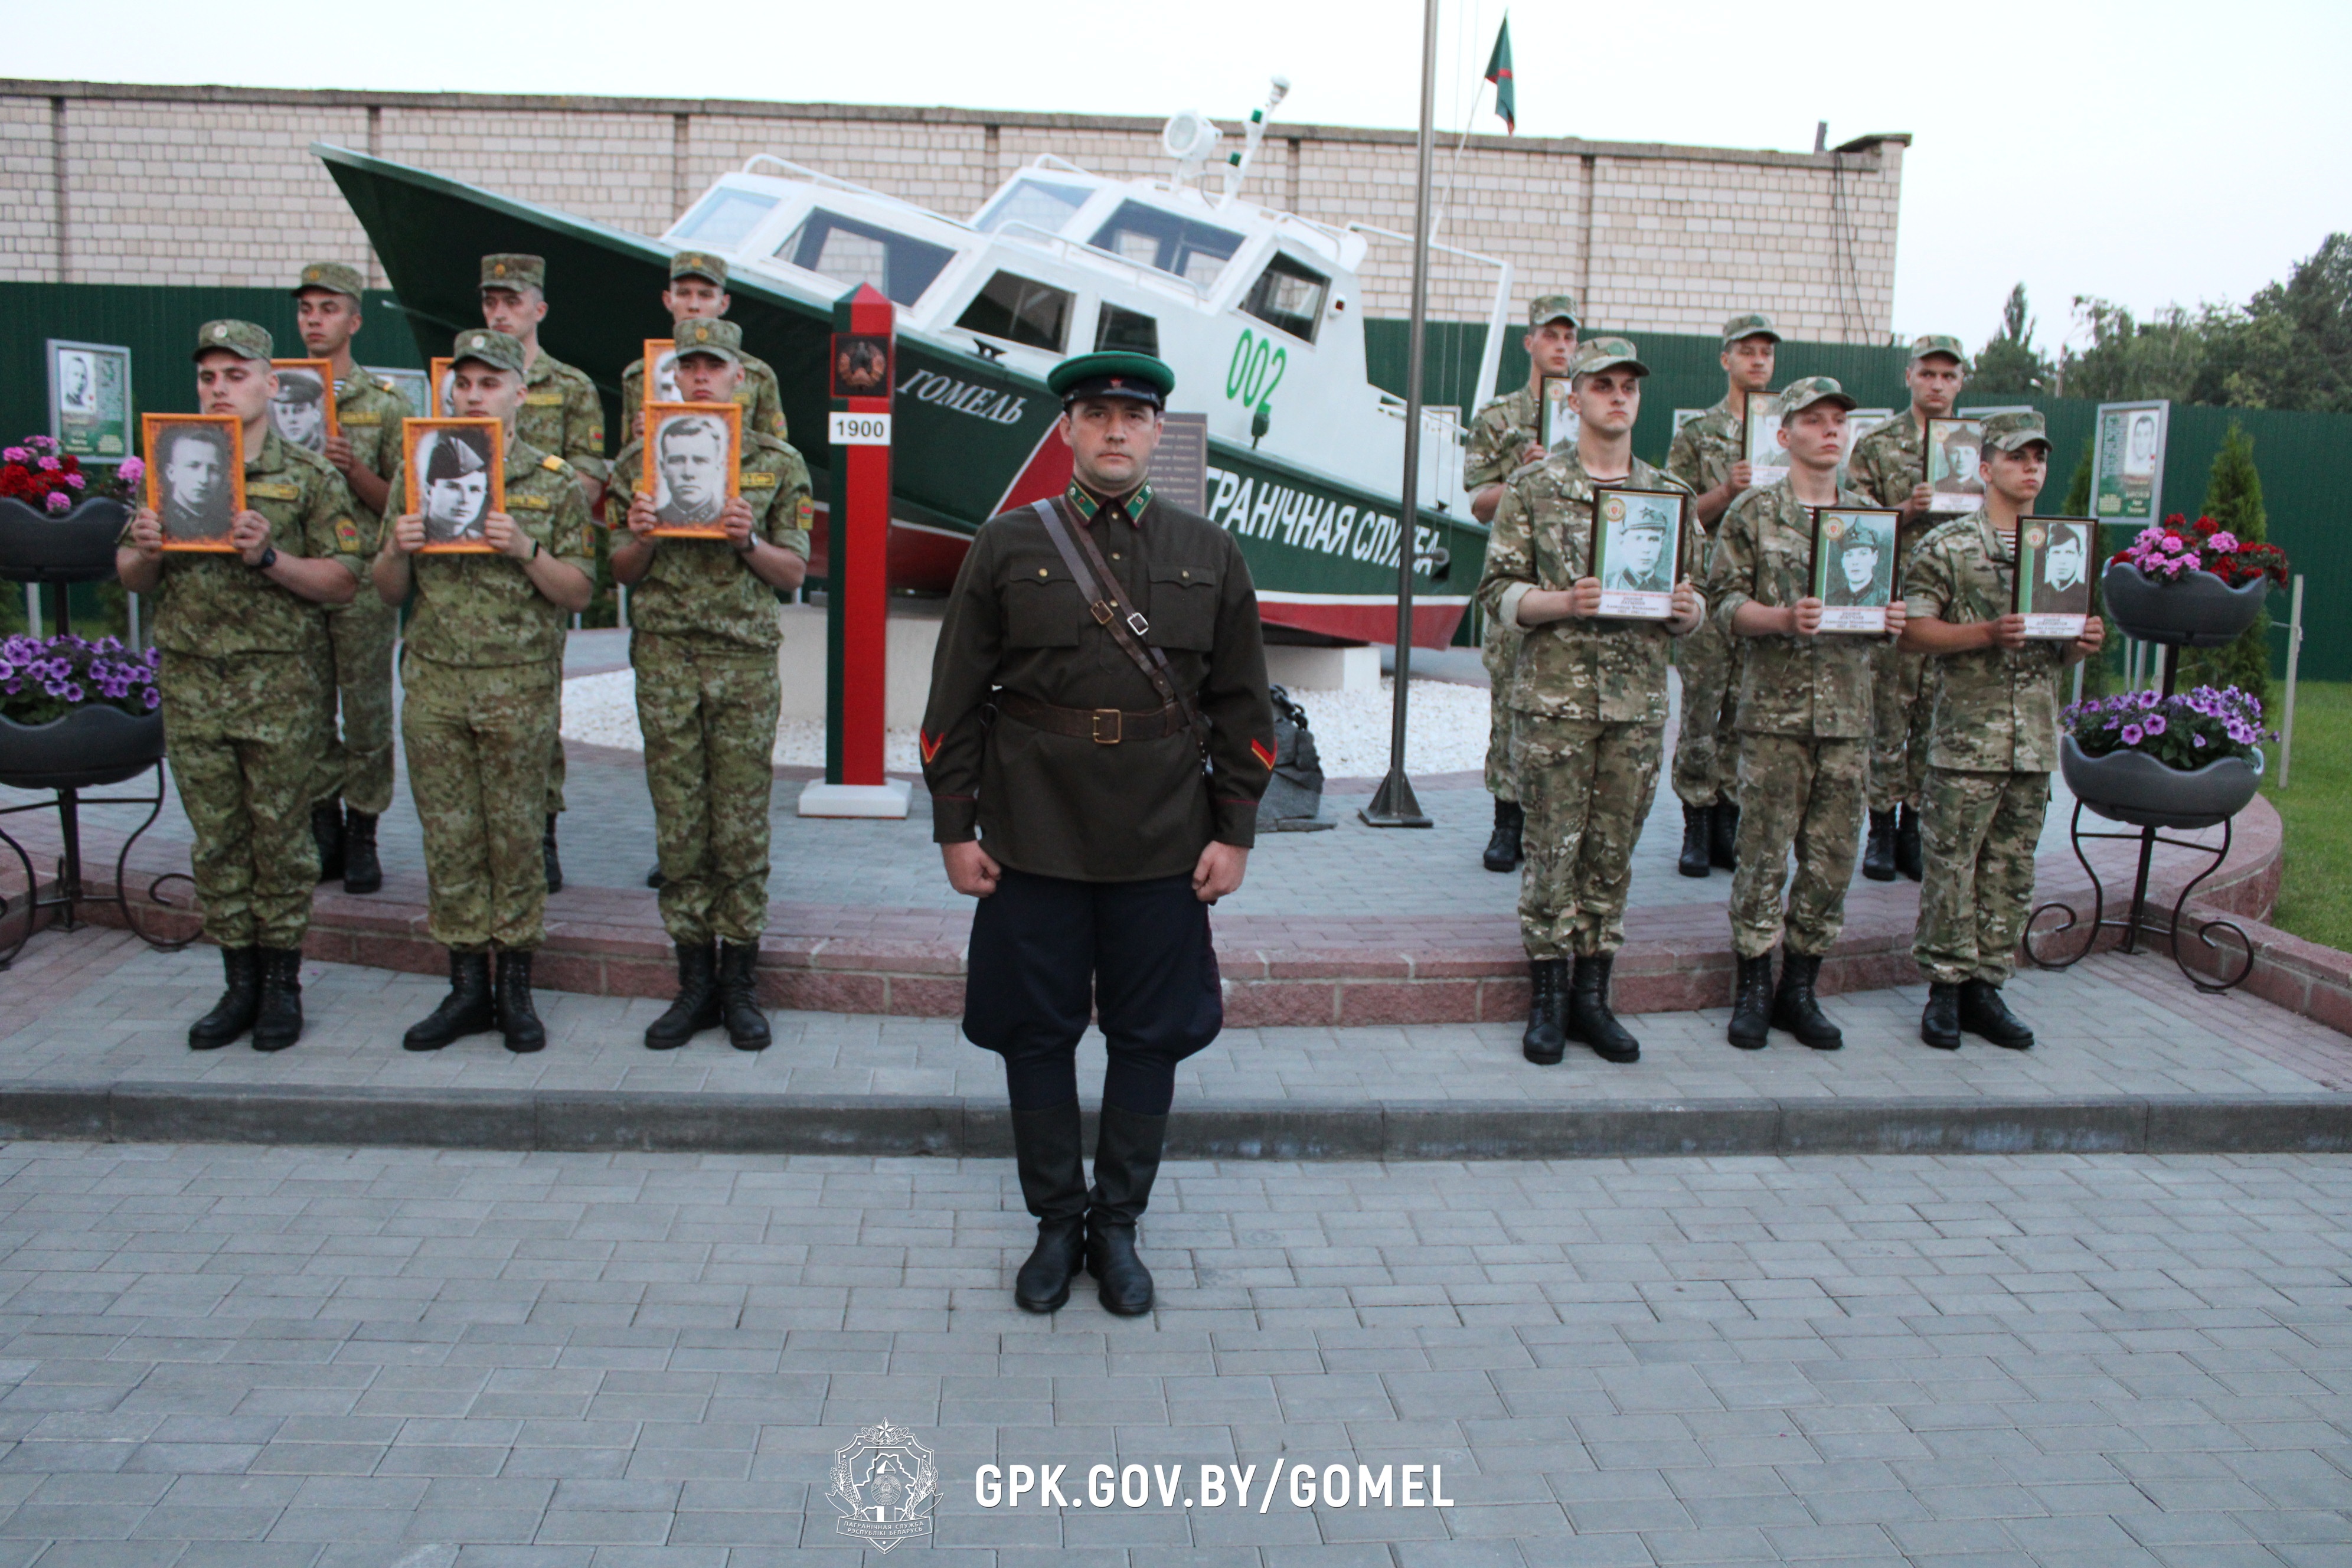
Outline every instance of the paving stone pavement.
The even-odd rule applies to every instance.
[[[848,1559],[827,1494],[834,1451],[887,1418],[937,1455],[936,1536],[904,1546],[914,1563],[992,1568],[1387,1568],[1733,1563],[2316,1568],[2352,1557],[2351,1161],[2341,1157],[1850,1158],[1471,1164],[1168,1166],[1143,1228],[1161,1300],[1148,1319],[1113,1320],[1083,1293],[1050,1320],[1014,1311],[1006,1287],[1031,1228],[1003,1163],[16,1144],[0,1148],[0,1562],[31,1568],[771,1568],[791,1552]],[[974,1487],[987,1466],[1059,1467],[1064,1507],[982,1506]],[[1412,1464],[1450,1507],[1339,1504],[1319,1489]],[[1148,1485],[1140,1504],[1086,1500],[1093,1465]],[[1271,1478],[1309,1466],[1307,1505]],[[1231,1470],[1222,1507],[1200,1483],[1206,1467]]]

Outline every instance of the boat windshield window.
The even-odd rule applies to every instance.
[[[1017,182],[983,212],[974,226],[983,232],[995,232],[1009,223],[1017,222],[1051,233],[1057,233],[1093,194],[1089,188],[1026,177]]]
[[[1157,326],[1155,318],[1107,303],[1101,308],[1095,346],[1096,351],[1123,351],[1139,353],[1157,357],[1159,353]]]
[[[753,192],[723,187],[709,192],[672,230],[671,238],[711,249],[727,250],[737,248],[777,205],[777,198]]]
[[[1242,236],[1138,202],[1124,202],[1092,238],[1090,244],[1138,263],[1182,278],[1204,289],[1213,287],[1224,264],[1240,247]]]
[[[1276,252],[1243,302],[1244,311],[1294,336],[1313,343],[1329,287],[1329,280],[1283,252]]]
[[[951,248],[815,208],[777,249],[776,256],[794,266],[847,285],[871,283],[898,305],[914,305],[953,257]]]
[[[1069,291],[1024,279],[1007,271],[998,271],[958,319],[957,325],[966,330],[1060,353],[1065,348],[1074,297]]]

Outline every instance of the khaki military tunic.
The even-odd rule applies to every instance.
[[[561,457],[580,473],[601,483],[606,472],[603,405],[593,384],[583,373],[541,349],[537,353],[525,377],[525,399],[515,422],[518,439],[543,452]]]

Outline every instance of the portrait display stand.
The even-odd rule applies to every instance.
[[[2250,976],[2256,962],[2251,939],[2242,928],[2223,917],[2198,922],[2192,934],[2210,951],[2222,948],[2213,934],[2221,930],[2233,934],[2244,951],[2243,962],[2218,983],[2202,977],[2183,960],[2180,948],[2183,914],[2196,889],[2226,862],[2233,839],[2231,819],[2222,820],[2223,838],[2218,847],[2168,835],[2154,826],[2087,831],[2082,826],[2085,806],[2078,797],[2070,821],[2070,845],[2091,882],[2093,907],[2087,927],[2073,906],[2058,900],[2037,907],[2028,921],[2021,944],[2028,960],[2040,969],[2065,971],[2093,952],[2103,930],[2121,931],[2123,953],[2136,954],[2141,936],[2166,941],[2177,967],[2199,993],[2219,994],[2241,986]],[[2135,881],[2127,912],[2118,919],[2107,914],[2107,889],[2084,847],[2085,840],[2137,841],[2139,847]],[[2208,855],[2211,860],[2180,889],[2167,918],[2151,918],[2147,907],[2153,853],[2158,844]],[[2081,950],[2063,957],[2047,957],[2034,949],[2037,937],[2047,944],[2084,927]],[[2161,647],[2161,694],[2168,699],[2175,694],[2179,647]],[[2062,923],[2037,931],[2042,915],[2053,911],[2063,916]]]

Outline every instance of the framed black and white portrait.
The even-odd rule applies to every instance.
[[[1604,618],[1665,620],[1673,617],[1672,594],[1682,570],[1685,498],[1681,492],[1603,488],[1595,491],[1591,570],[1603,585],[1598,616]]]
[[[2030,638],[2074,641],[2082,636],[2094,611],[2095,524],[2091,520],[2027,515],[2019,521],[2012,609],[2025,616],[2025,635]]]
[[[1897,514],[1893,509],[1818,508],[1814,510],[1813,557],[1810,581],[1811,596],[1820,599],[1824,606],[1820,630],[1826,633],[1885,634],[1887,610],[1893,600]]]
[[[406,419],[403,426],[406,510],[424,519],[425,532],[425,551],[438,552],[488,552],[492,549],[486,533],[487,515],[503,510],[503,426],[493,418]]]
[[[270,406],[271,425],[280,439],[322,456],[328,441],[339,434],[331,362],[320,359],[289,359],[271,361],[278,384]]]
[[[245,510],[243,428],[233,416],[142,415],[142,442],[146,454],[146,501],[161,520],[164,550],[221,552],[234,551],[228,537],[236,516]]]
[[[646,408],[646,440],[639,489],[654,498],[656,535],[715,539],[726,537],[719,515],[728,500],[740,491],[741,406],[732,403],[649,403]]]

